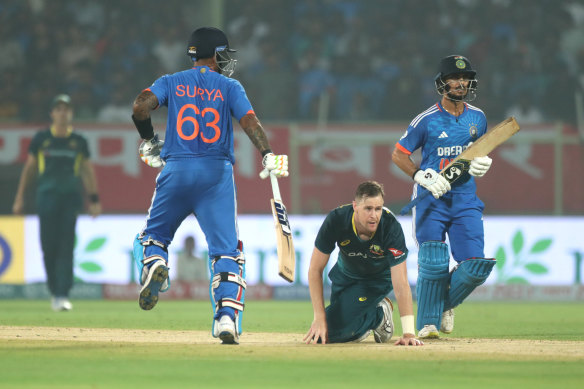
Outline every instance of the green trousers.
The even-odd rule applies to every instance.
[[[376,278],[360,280],[351,278],[342,273],[335,264],[329,273],[329,277],[332,282],[330,304],[325,310],[328,329],[329,343],[336,343],[350,342],[357,339],[367,332],[377,327],[383,318],[383,309],[377,306],[381,300],[391,292],[392,288],[391,278],[382,279]]]
[[[48,288],[52,296],[61,297],[67,297],[73,284],[73,254],[75,242],[75,230],[77,217],[82,205],[81,195],[76,193],[66,194],[61,194],[50,192],[37,193],[36,205],[40,223],[40,237]]]

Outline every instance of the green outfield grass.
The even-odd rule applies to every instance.
[[[261,345],[222,346],[215,342],[201,344],[92,341],[77,342],[41,339],[0,339],[0,388],[223,388],[403,388],[509,388],[580,388],[584,379],[582,353],[552,356],[490,352],[473,352],[463,346],[474,338],[504,339],[502,346],[513,345],[516,339],[533,339],[535,345],[549,340],[584,347],[584,311],[582,303],[475,303],[467,302],[456,309],[455,333],[444,338],[456,338],[458,342],[438,341],[417,349],[374,344],[316,345],[270,343],[269,339]],[[48,301],[0,300],[0,326],[68,327],[161,330],[184,331],[210,331],[211,317],[211,303],[198,301],[161,301],[153,311],[145,312],[140,310],[136,301],[74,301],[73,312],[54,313],[50,309]],[[309,302],[258,302],[248,301],[244,318],[244,331],[251,333],[273,333],[281,338],[281,333],[303,334],[311,323],[312,310]],[[399,319],[396,319],[397,333],[401,333]]]

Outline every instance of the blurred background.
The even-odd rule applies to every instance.
[[[396,212],[409,201],[413,182],[391,163],[391,151],[412,118],[439,100],[433,84],[440,58],[454,53],[467,56],[478,73],[478,98],[472,103],[485,111],[490,127],[514,115],[522,130],[493,154],[493,168],[478,184],[487,217],[579,217],[575,228],[584,229],[584,113],[584,3],[571,0],[228,0],[133,0],[2,0],[0,10],[0,214],[10,215],[16,187],[33,133],[48,124],[51,99],[59,93],[69,93],[74,104],[76,129],[88,137],[105,215],[144,215],[149,205],[157,171],[142,164],[137,155],[139,137],[131,122],[131,106],[136,95],[160,76],[189,68],[191,63],[185,52],[189,35],[196,28],[210,24],[225,30],[239,62],[233,77],[241,81],[277,152],[290,154],[291,176],[281,182],[283,197],[291,215],[320,218],[335,206],[350,202],[357,183],[373,178],[385,184],[387,205]],[[236,124],[235,143],[239,214],[269,216],[270,183],[258,179],[260,156]],[[527,243],[526,230],[518,227],[507,232],[517,255]],[[575,248],[566,248],[566,254],[580,265],[584,249],[581,242],[573,242]],[[163,107],[153,117],[156,130],[164,137],[166,113]],[[580,278],[581,267],[573,271]]]

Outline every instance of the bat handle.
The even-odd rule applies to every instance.
[[[273,173],[269,173],[271,182],[274,200],[277,201],[281,202],[282,201],[279,188],[277,176]]]
[[[260,175],[259,173],[261,179],[264,179],[268,177],[270,173],[271,172],[267,169],[263,169],[260,173]]]
[[[406,214],[422,200],[430,194],[430,191],[426,190],[425,190],[414,199],[410,201],[407,205],[402,208],[399,214],[402,216]]]

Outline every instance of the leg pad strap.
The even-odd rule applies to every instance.
[[[229,307],[239,311],[243,311],[244,309],[244,303],[239,301],[235,299],[225,297],[220,300],[217,301],[216,306],[216,312],[220,309],[225,307]]]
[[[218,287],[221,282],[231,282],[239,285],[243,288],[246,289],[246,281],[239,274],[231,272],[222,272],[215,274],[212,280],[212,288],[214,289]]]

